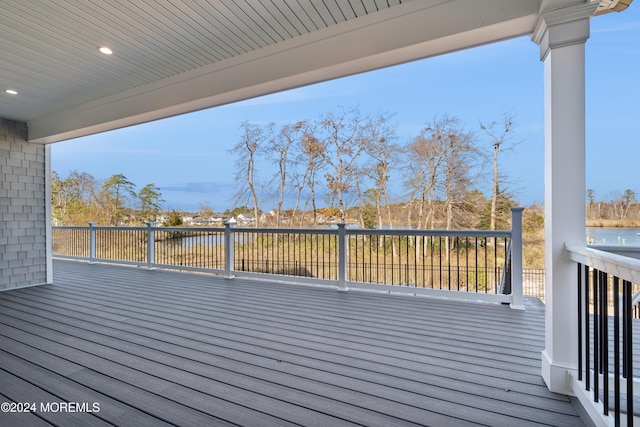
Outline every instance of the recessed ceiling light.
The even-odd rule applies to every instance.
[[[105,46],[103,46],[99,48],[99,50],[100,52],[106,55],[111,55],[113,53],[111,49]]]
[[[16,95],[19,93],[15,90],[11,89],[7,89],[4,91],[8,94],[12,95]]]

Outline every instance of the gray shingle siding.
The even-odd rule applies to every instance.
[[[0,290],[46,283],[46,240],[45,149],[44,145],[27,143],[27,125],[23,123],[0,119]]]

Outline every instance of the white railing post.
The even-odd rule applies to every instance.
[[[344,223],[337,224],[338,228],[338,291],[347,291],[346,281],[347,261],[347,255],[348,251],[346,235],[346,224]]]
[[[91,264],[95,264],[96,262],[96,232],[95,228],[96,224],[95,222],[89,222],[89,240],[90,238],[89,245],[90,243],[89,252],[89,263]]]
[[[234,243],[233,231],[232,229],[235,223],[235,219],[231,218],[228,222],[225,223],[224,247],[225,253],[225,278],[231,279],[234,278],[233,272],[234,260]]]
[[[147,225],[147,270],[152,270],[156,269],[153,266],[155,262],[155,229],[154,231],[155,223],[153,222],[148,222]]]
[[[522,252],[522,213],[524,209],[523,207],[511,207],[512,217],[511,244],[511,285],[512,299],[510,307],[514,309],[524,309],[523,296]]]

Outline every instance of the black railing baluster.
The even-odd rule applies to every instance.
[[[434,263],[434,236],[429,236],[428,244],[429,248],[430,258],[430,277],[430,286],[431,288],[435,288]]]
[[[460,289],[460,243],[459,236],[456,236],[455,240],[456,252],[456,277],[457,291],[461,290]]]
[[[326,272],[325,245],[326,238],[323,235],[321,242],[322,242],[322,277],[325,278],[327,277]],[[329,272],[331,271],[331,266],[330,262],[331,258],[330,253],[331,255],[331,246],[330,241],[328,246],[329,256],[329,267],[328,265]],[[320,264],[319,251],[316,251],[316,263],[319,267]],[[316,239],[316,250],[319,246],[318,243],[318,239]],[[329,277],[330,276],[332,275],[329,273]]]
[[[406,251],[405,252],[405,278],[404,283],[409,286],[409,244],[408,237],[406,243],[405,247]],[[398,251],[401,252],[401,240],[399,236],[398,239]]]
[[[475,249],[475,264],[477,267],[478,263],[478,239],[476,236],[475,242],[476,240]],[[476,267],[475,282],[475,292],[479,291],[478,290],[478,286],[479,274],[478,270]]]
[[[384,275],[385,284],[387,280],[387,261],[386,263],[387,257],[387,237],[388,236],[384,235],[383,254]],[[391,282],[389,283],[393,284],[393,264],[391,267]]]
[[[369,256],[368,273],[368,281],[370,282],[374,281],[373,277],[372,266],[373,261],[372,256],[374,247],[377,253],[378,243],[378,236],[376,235],[371,235],[369,244],[370,244]]]
[[[586,390],[590,391],[590,304],[591,286],[592,282],[590,272],[590,267],[585,264],[584,267],[585,289],[584,298],[584,314],[585,336],[585,343],[584,347],[585,355],[585,376]]]
[[[613,282],[613,296],[614,322],[613,329],[614,338],[613,342],[614,346],[614,423],[615,427],[619,427],[621,419],[620,408],[621,393],[620,392],[620,334],[619,328],[620,316],[620,311],[619,306],[620,302],[619,297],[619,278],[614,275]]]
[[[414,236],[413,246],[414,248],[414,284],[417,288],[418,286],[418,263],[419,261],[417,253],[417,249],[418,241],[417,242],[418,237]]]
[[[438,240],[439,241],[438,248],[439,269],[439,289],[442,289],[442,261],[442,245],[443,247],[442,237],[440,236]]]
[[[582,267],[580,263],[578,263],[577,266],[578,281],[577,286],[577,299],[578,321],[577,323],[578,327],[578,380],[582,382],[583,376],[583,347],[582,314],[582,291],[583,287],[582,274]]]
[[[601,359],[601,371],[603,375],[603,414],[608,416],[609,410],[609,378],[608,349],[609,345],[608,336],[608,276],[606,272],[602,272],[601,301],[602,336],[601,343],[602,352]]]
[[[628,353],[628,349],[627,347],[629,343],[626,338],[627,334],[628,324],[626,320],[630,313],[629,314],[630,307],[628,307],[626,297],[626,282],[623,282],[623,297],[622,312],[623,320],[622,324],[623,342],[623,374],[622,372],[623,378],[629,378],[628,362],[627,357]]]
[[[600,369],[599,352],[600,354],[599,345],[599,296],[600,284],[599,271],[594,268],[593,273],[594,292],[593,295],[594,300],[593,307],[594,314],[593,315],[593,331],[594,337],[593,352],[594,364],[593,362],[594,382],[594,388],[593,392],[594,398],[594,402],[599,402],[599,375]]]
[[[626,341],[626,348],[625,355],[627,370],[627,390],[626,394],[627,402],[627,427],[633,427],[633,422],[634,410],[633,405],[634,401],[633,386],[633,345],[632,322],[632,312],[631,308],[632,302],[632,285],[630,281],[623,281],[624,305],[626,309],[626,314],[623,321],[626,326],[624,341]]]

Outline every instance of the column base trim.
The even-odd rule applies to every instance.
[[[545,349],[541,354],[541,367],[542,377],[549,390],[553,392],[567,395],[574,396],[570,379],[570,373],[577,373],[577,366],[554,362],[549,356]]]
[[[54,283],[46,281],[45,282],[30,284],[14,286],[6,288],[0,289],[0,292],[6,292],[14,290],[22,289],[41,286],[51,285]]]

